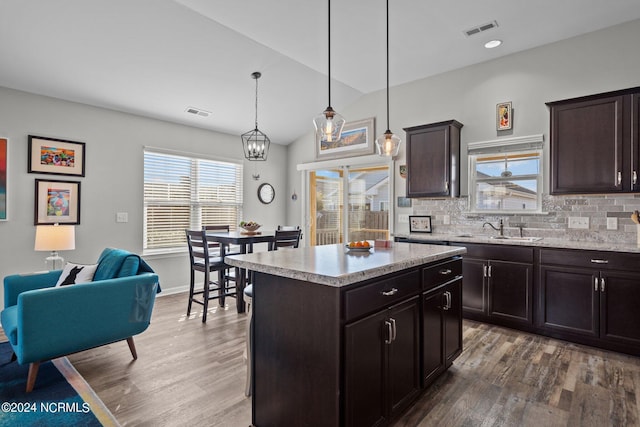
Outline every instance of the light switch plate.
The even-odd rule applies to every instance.
[[[569,217],[568,220],[568,228],[573,229],[589,229],[589,218],[587,217]]]
[[[617,230],[618,228],[618,218],[614,217],[608,217],[607,220],[607,230]]]
[[[407,214],[399,214],[398,217],[398,223],[409,223],[409,215]]]
[[[443,218],[443,224],[445,225],[449,225],[451,224],[451,220],[450,215],[444,215]]]
[[[116,222],[119,223],[127,223],[128,221],[128,213],[126,212],[117,212],[116,215]]]

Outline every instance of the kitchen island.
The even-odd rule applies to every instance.
[[[424,388],[449,367],[462,350],[461,297],[462,275],[461,256],[466,250],[460,247],[402,243],[389,248],[376,248],[361,252],[350,251],[343,245],[329,245],[231,256],[224,259],[231,265],[254,271],[253,302],[253,347],[252,421],[255,426],[353,426],[386,425],[412,404]]]

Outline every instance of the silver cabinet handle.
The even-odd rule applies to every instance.
[[[445,191],[449,191],[449,182],[447,179],[445,182]]]
[[[448,310],[451,309],[451,293],[448,291],[447,291],[443,294],[445,298],[445,304],[443,308],[444,310]]]
[[[598,289],[599,280],[596,276],[594,279],[594,291],[596,291],[597,293]]]
[[[637,171],[634,170],[632,176],[632,181],[633,185],[636,185],[637,183],[637,177],[638,179]]]
[[[619,170],[617,173],[617,185],[620,185],[622,182],[622,174]]]
[[[397,333],[396,326],[396,322],[394,318],[390,318],[392,335],[391,336],[391,342],[395,341],[396,339]]]
[[[387,329],[387,339],[385,339],[385,344],[391,344],[391,343],[393,340],[393,327],[391,322],[390,321],[386,321],[384,322]]]
[[[488,267],[488,277],[491,278],[492,276],[492,267],[490,264]]]
[[[387,291],[382,291],[381,294],[385,296],[390,296],[395,295],[398,291],[398,289],[396,288],[392,288],[391,290]]]
[[[602,278],[600,280],[600,290],[601,292],[605,292],[605,280],[606,279]]]
[[[591,263],[598,264],[608,264],[609,261],[604,259],[591,259]]]
[[[452,270],[450,269],[441,269],[439,272],[440,275],[448,275],[452,273]]]
[[[487,277],[487,265],[485,264],[483,264],[483,277]]]

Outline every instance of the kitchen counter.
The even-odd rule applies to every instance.
[[[340,287],[370,279],[465,253],[466,249],[462,247],[418,244],[395,245],[390,248],[371,248],[369,252],[351,252],[343,244],[335,244],[273,251],[225,257],[225,262],[233,266],[255,271],[317,284]]]
[[[503,245],[510,245],[549,248],[590,250],[636,253],[640,253],[640,246],[634,243],[620,242],[622,243],[602,242],[574,241],[563,239],[547,238],[547,237],[537,240],[499,239],[491,238],[491,235],[444,234],[426,233],[409,233],[405,234],[396,234],[394,238],[402,238],[427,242],[444,242],[477,243]]]

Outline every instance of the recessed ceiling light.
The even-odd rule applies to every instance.
[[[503,43],[501,42],[503,41],[495,39],[497,40],[492,40],[485,43],[484,47],[488,49],[491,49],[499,46]]]

